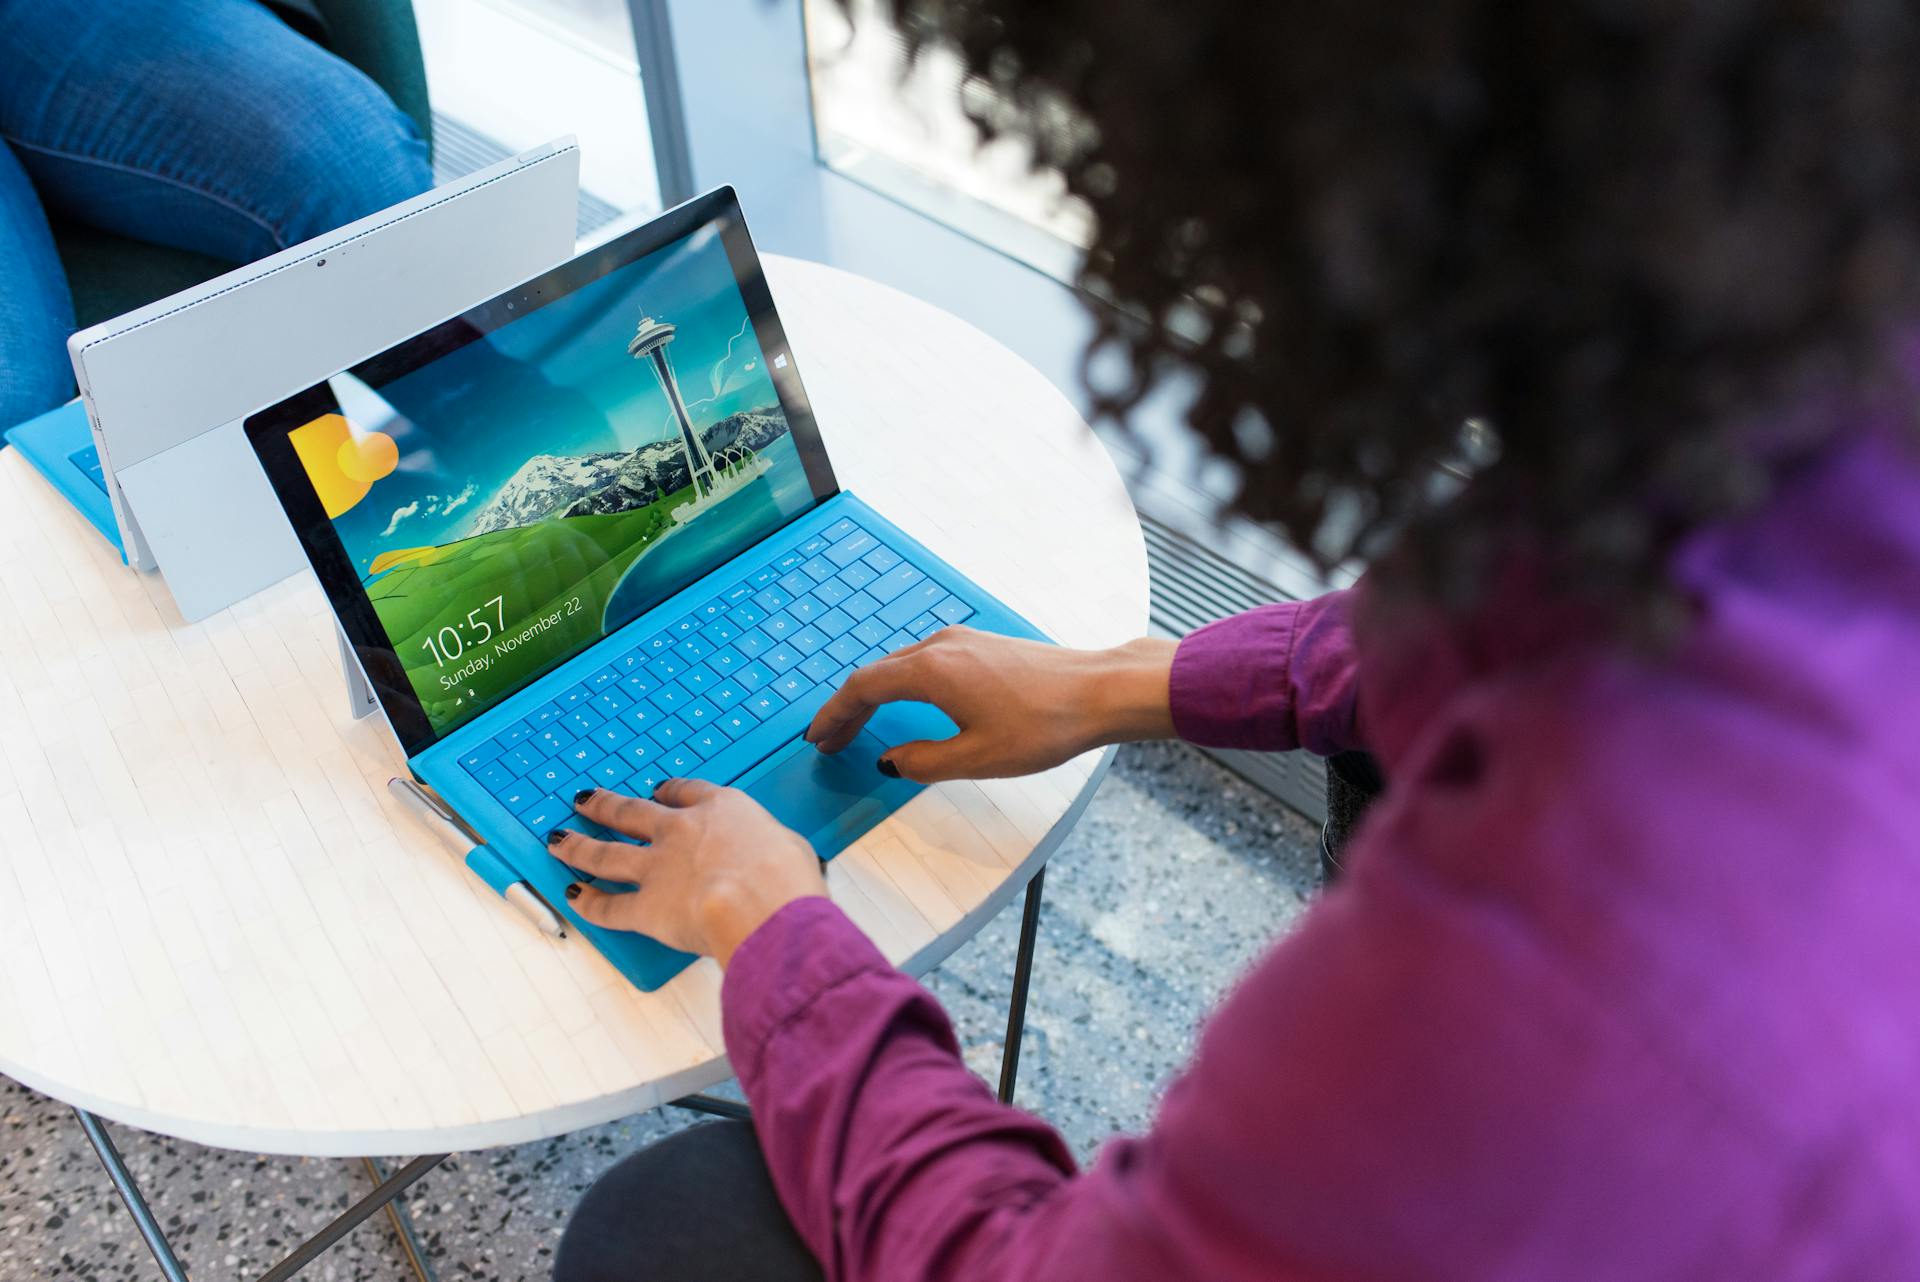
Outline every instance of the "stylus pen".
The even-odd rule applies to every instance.
[[[389,779],[388,790],[454,848],[465,852],[470,869],[477,855],[491,859],[497,866],[500,862],[483,843],[475,841],[452,813],[411,779],[394,777]],[[553,938],[564,938],[566,934],[564,923],[524,880],[507,883],[499,893],[537,928]]]

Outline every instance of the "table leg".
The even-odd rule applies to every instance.
[[[85,1134],[90,1141],[167,1282],[188,1282],[187,1276],[100,1119],[87,1111],[76,1108],[75,1113]]]
[[[1011,1104],[1014,1097],[1019,1057],[1024,1030],[1025,1014],[1044,883],[1045,869],[1044,863],[1035,873],[1025,892],[1021,929],[1017,952],[998,1093],[1002,1103]]]
[[[386,1204],[385,1210],[409,1266],[419,1282],[438,1282],[417,1235],[411,1214],[404,1197],[396,1196]],[[372,1157],[362,1157],[363,1165],[376,1186],[384,1184],[389,1177],[382,1162]]]
[[[403,1191],[446,1159],[446,1153],[414,1158],[393,1174],[382,1175],[380,1165],[371,1159],[363,1159],[376,1179],[376,1187],[262,1276],[260,1282],[285,1282],[372,1214],[391,1205]],[[75,1114],[167,1282],[189,1282],[188,1277],[102,1122],[97,1116],[76,1107]],[[410,1225],[394,1213],[393,1220],[410,1263],[423,1282],[435,1282]]]

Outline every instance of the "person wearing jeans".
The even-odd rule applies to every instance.
[[[235,263],[250,262],[418,194],[432,185],[426,146],[409,118],[365,75],[299,32],[258,0],[133,0],[112,4],[40,0],[0,0],[0,332],[0,428],[53,408],[75,393],[65,342],[74,329],[73,305],[48,222],[48,213],[125,236],[199,252]]]
[[[1082,1169],[1044,1120],[1001,1104],[963,1061],[947,1016],[834,906],[806,845],[740,791],[675,779],[649,799],[585,791],[577,810],[627,838],[553,837],[563,861],[636,890],[568,892],[581,916],[718,959],[725,1042],[753,1123],[698,1126],[612,1167],[584,1198],[556,1253],[557,1282],[736,1278],[943,1282],[1832,1282],[1920,1274],[1920,377],[1920,10],[1868,0],[1703,4],[1655,0],[1347,0],[1336,6],[1145,0],[890,0],[915,41],[941,41],[972,77],[978,122],[1028,145],[1089,213],[1097,405],[1109,418],[1178,400],[1234,508],[1330,563],[1368,558],[1357,587],[1220,621],[1183,638],[1086,653],[951,628],[853,671],[808,730],[819,751],[836,752],[888,701],[934,702],[960,727],[951,740],[892,745],[884,767],[919,781],[1022,775],[1109,743],[1160,736],[1252,750],[1366,751],[1389,783],[1340,848],[1341,876],[1221,1000],[1152,1120]]]

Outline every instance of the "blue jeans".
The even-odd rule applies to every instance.
[[[80,4],[69,0],[0,0],[0,428],[52,408],[74,393],[65,340],[75,327],[72,302],[46,213],[134,238],[197,251],[236,263],[252,261],[422,192],[432,184],[426,148],[412,123],[365,74],[288,28],[256,0],[118,0]]]

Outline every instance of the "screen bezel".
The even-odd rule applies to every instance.
[[[814,502],[789,518],[788,525],[840,491],[734,190],[724,186],[680,205],[647,223],[345,370],[377,388],[689,235],[709,223],[719,223],[722,242],[811,488]],[[337,616],[347,639],[407,756],[412,757],[473,721],[471,717],[444,733],[434,729],[336,531],[292,445],[291,432],[317,417],[340,409],[329,382],[321,382],[246,418],[245,432]],[[776,366],[777,355],[787,356],[785,368]]]

